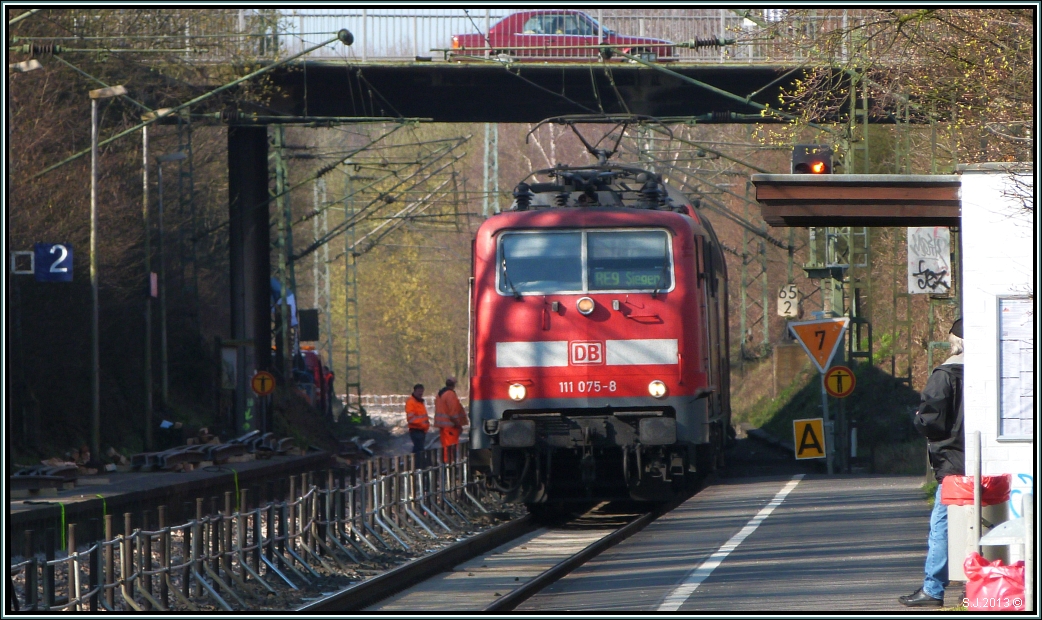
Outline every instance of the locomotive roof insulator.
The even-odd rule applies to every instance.
[[[516,200],[517,208],[520,211],[524,211],[528,209],[531,204],[531,200],[535,197],[528,184],[522,182],[517,185],[513,191],[513,195]]]
[[[599,198],[597,192],[592,188],[588,187],[578,196],[577,203],[582,206],[590,206],[599,204]]]
[[[514,190],[514,210],[521,211],[551,207],[625,207],[656,210],[669,210],[681,213],[688,213],[688,199],[679,199],[672,194],[661,174],[635,166],[614,164],[574,167],[566,167],[559,163],[553,168],[536,171],[533,175],[550,176],[554,182],[534,183],[519,183]]]

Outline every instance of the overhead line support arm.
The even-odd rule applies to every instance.
[[[616,54],[643,65],[672,76],[721,96],[740,102],[767,113],[789,120],[800,120],[797,116],[773,109],[747,98],[732,93],[687,76],[675,71],[648,61],[637,56],[616,50]],[[832,134],[837,133],[835,129],[811,122],[807,125]]]
[[[195,98],[172,108],[163,116],[167,116],[197,104],[231,88],[265,73],[338,40],[342,41],[349,46],[353,41],[353,35],[345,29],[341,29],[336,36],[308,48],[287,58],[257,70]],[[103,146],[156,122],[162,117],[158,115],[102,141],[97,146]],[[49,172],[91,152],[91,149],[86,149],[41,171],[30,178],[34,179],[40,177]]]

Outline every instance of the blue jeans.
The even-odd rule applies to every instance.
[[[947,506],[941,503],[941,486],[938,485],[930,521],[930,530],[928,538],[928,549],[925,564],[925,576],[923,584],[923,592],[931,597],[943,599],[944,591],[949,582],[948,575],[948,529]]]

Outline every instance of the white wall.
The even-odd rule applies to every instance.
[[[1033,296],[1036,279],[1033,239],[1035,224],[1033,211],[1026,208],[1034,205],[1031,170],[1016,175],[1020,183],[1014,184],[1010,173],[999,170],[994,163],[963,167],[961,212],[963,291],[962,296],[965,352],[965,427],[968,448],[975,431],[980,431],[982,438],[982,474],[987,475],[1009,473],[1013,475],[1013,491],[1010,502],[1010,518],[1020,515],[1022,493],[1031,492],[1033,485],[1033,457],[1035,446],[1033,439],[999,439],[999,366],[998,299],[1007,296]],[[1025,188],[1029,194],[1024,200],[1015,194],[1024,194]]]

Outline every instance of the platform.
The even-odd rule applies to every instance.
[[[196,498],[203,498],[205,513],[210,514],[214,497],[223,510],[225,492],[247,489],[247,502],[253,507],[258,497],[263,501],[271,499],[272,493],[284,493],[289,476],[332,468],[334,460],[330,452],[318,451],[296,456],[284,455],[238,463],[204,466],[189,472],[145,471],[121,473],[108,473],[78,478],[74,488],[60,490],[45,496],[10,500],[5,530],[12,540],[15,553],[21,553],[25,547],[25,530],[34,530],[35,547],[42,549],[43,533],[52,527],[58,540],[64,524],[74,523],[78,524],[78,539],[85,542],[102,534],[103,514],[113,515],[113,534],[123,533],[124,513],[131,512],[133,528],[141,527],[144,511],[150,511],[150,526],[155,526],[159,506],[166,506],[168,524],[182,523],[194,517]]]
[[[673,511],[519,606],[516,611],[526,613],[569,610],[586,613],[677,611],[683,613],[829,613],[922,611],[903,607],[896,599],[922,586],[930,508],[921,489],[923,476],[811,475],[795,481],[791,476],[727,480],[710,486]],[[954,584],[946,591],[945,602],[948,607],[958,606],[963,586]]]

